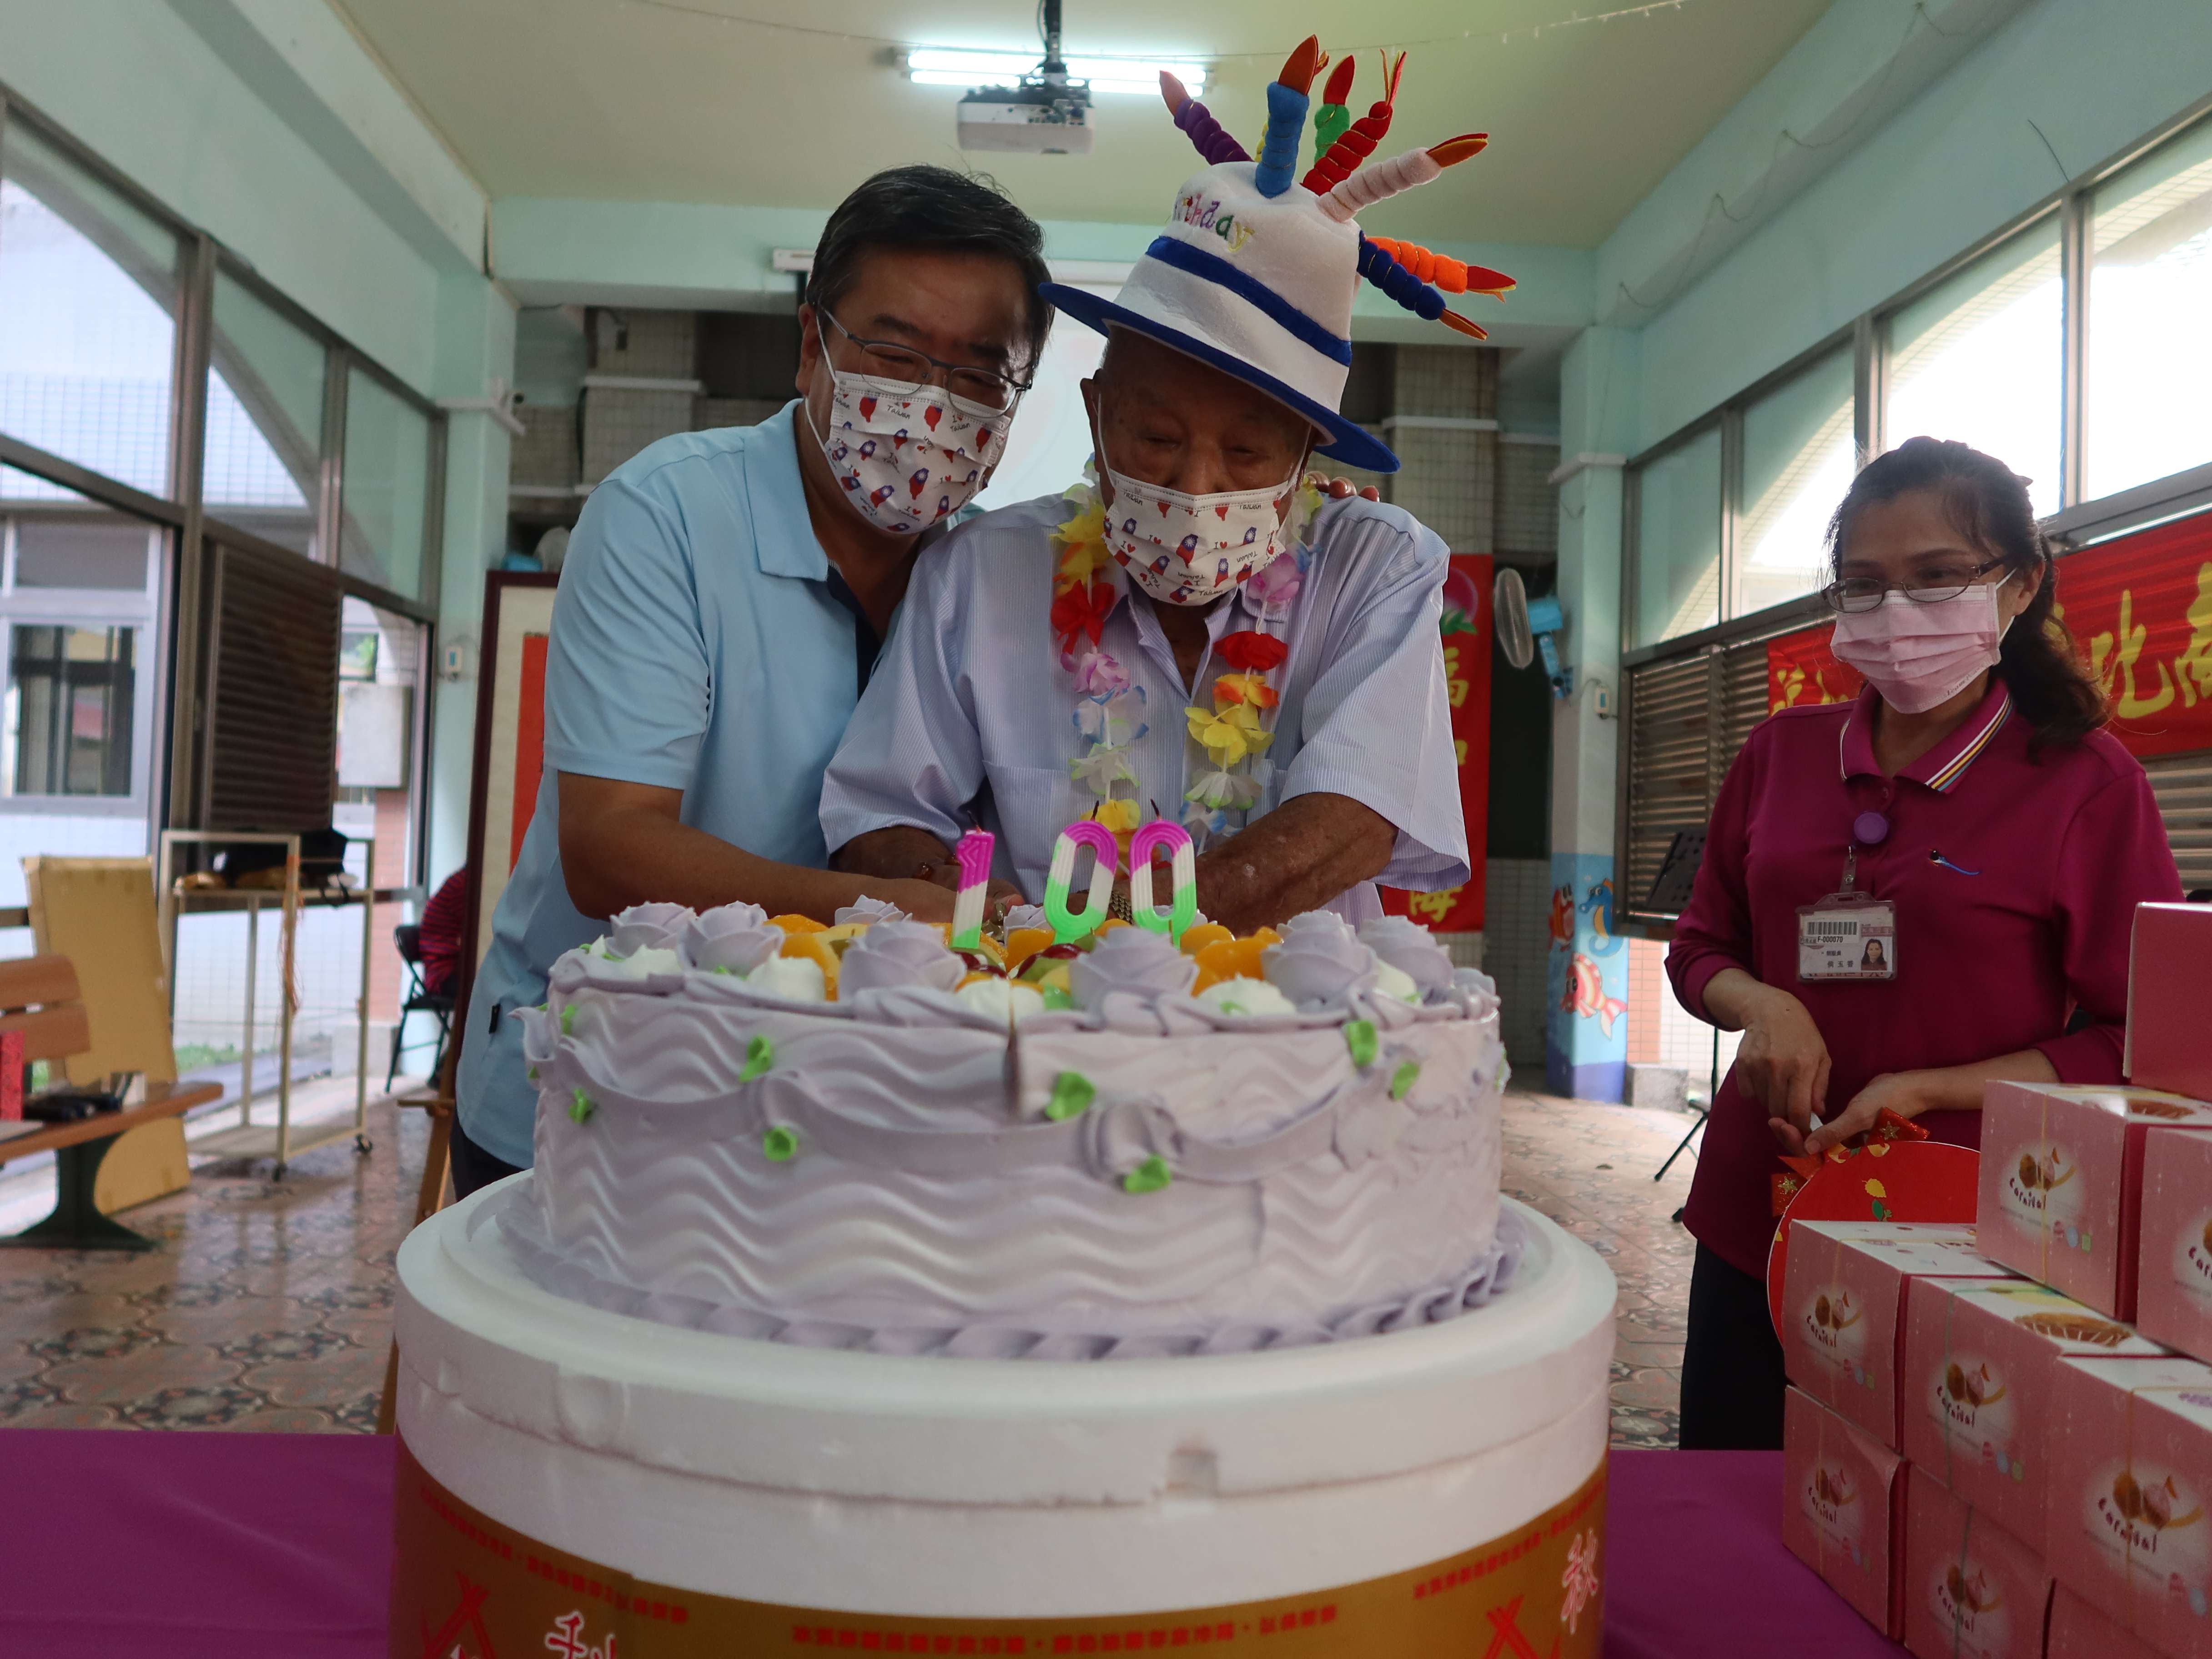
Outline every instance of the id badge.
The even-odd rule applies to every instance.
[[[1801,981],[1891,981],[1896,977],[1896,915],[1894,903],[1862,893],[1843,892],[1798,910],[1798,977]]]

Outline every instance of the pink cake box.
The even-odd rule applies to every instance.
[[[1977,1221],[1977,1237],[1983,1253],[2113,1318],[2132,1322],[2136,1315],[2138,1234],[2144,1150],[2154,1133],[2177,1127],[2212,1128],[2212,1104],[2148,1090],[1994,1082],[1985,1085]]]
[[[1974,1229],[1965,1224],[1802,1221],[1793,1224],[1782,1300],[1785,1365],[1790,1382],[1894,1450],[1900,1448],[1897,1378],[1900,1319],[1907,1281],[1932,1276],[2000,1280],[2014,1275],[1976,1252]]]
[[[1901,1363],[1903,1429],[1901,1448],[1907,1458],[2039,1553],[2044,1547],[2049,1461],[2045,1440],[2051,1372],[2059,1359],[2068,1356],[2162,1357],[2166,1348],[2045,1286],[2019,1279],[1998,1282],[1921,1279],[1908,1286]]]
[[[2212,1366],[2177,1356],[2161,1359],[2067,1358],[2054,1368],[2050,1425],[2051,1466],[2046,1538],[2047,1558],[2056,1577],[2138,1639],[2172,1659],[2212,1659]]]
[[[2204,1361],[2212,1361],[2212,1133],[2181,1132],[2152,1137],[2145,1149],[2138,1274],[2138,1324],[2145,1334]]]
[[[2048,1622],[2045,1659],[2163,1659],[2155,1650],[2130,1635],[2062,1583],[2056,1583]]]
[[[2043,1659],[2045,1620],[2053,1580],[2039,1553],[1916,1466],[1908,1484],[1901,1586],[1905,1645],[1920,1659]]]
[[[2206,1036],[2206,1009],[2212,1006],[2212,905],[2147,904],[2137,906],[2133,924],[2124,1073],[2136,1085],[2212,1101],[2212,1044]]]
[[[1905,1461],[1802,1392],[1791,1387],[1785,1400],[1784,1534],[1786,1544],[1867,1620],[1894,1640],[1900,1633],[1898,1553],[1902,1542],[1902,1510],[1906,1476]]]

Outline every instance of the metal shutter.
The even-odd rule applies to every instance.
[[[1671,914],[1650,911],[1642,906],[1676,832],[1703,829],[1729,770],[1753,730],[1769,713],[1768,635],[1638,667],[1627,673],[1627,761],[1624,771],[1626,827],[1622,858],[1626,914],[1648,920],[1671,920]]]
[[[2212,887],[2212,750],[2149,757],[2142,762],[2163,817],[2185,892]]]
[[[1638,914],[1676,833],[1705,827],[1717,781],[1712,766],[1716,658],[1702,653],[1694,656],[1646,665],[1628,672],[1626,787],[1626,828],[1622,891],[1629,914]]]
[[[290,553],[210,544],[202,824],[212,830],[309,830],[330,825],[336,761],[337,701],[342,592],[337,573]]]

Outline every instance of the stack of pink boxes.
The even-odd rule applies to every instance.
[[[1991,1084],[1986,1091],[1977,1227],[1806,1222],[1794,1227],[1781,1311],[1789,1375],[1784,1530],[1789,1544],[1869,1620],[1926,1659],[2212,1659],[2212,908],[2148,905],[2139,909],[2132,970],[2129,1088]]]

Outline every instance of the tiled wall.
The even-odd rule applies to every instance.
[[[1518,563],[1547,561],[1556,556],[1558,543],[1558,489],[1549,483],[1549,474],[1559,465],[1559,451],[1556,441],[1530,441],[1522,434],[1504,434],[1498,447],[1495,515],[1495,544],[1500,558]]]
[[[1690,1093],[1701,1100],[1709,1095],[1715,1066],[1715,1029],[1690,1013],[1677,1001],[1663,966],[1667,947],[1662,942],[1631,940],[1628,1059],[1680,1067],[1687,1073]],[[1724,1079],[1734,1060],[1741,1034],[1721,1031],[1718,1044],[1718,1075]]]
[[[696,375],[697,316],[690,311],[621,310],[592,312],[586,339],[591,349],[591,374],[689,380]],[[618,317],[627,325],[626,331],[618,331],[605,319]]]
[[[519,412],[527,434],[513,444],[510,482],[516,486],[539,488],[570,488],[577,483],[579,461],[576,440],[576,407],[573,404],[542,404],[525,403]]]
[[[1540,1083],[1544,1062],[1551,878],[1549,860],[1490,859],[1486,864],[1486,927],[1483,935],[1483,969],[1497,981],[1502,1006],[1503,1034],[1509,1058],[1523,1076]]]
[[[584,393],[582,480],[596,483],[649,445],[672,434],[693,429],[695,396],[690,391],[641,390],[599,386],[587,388]]]

